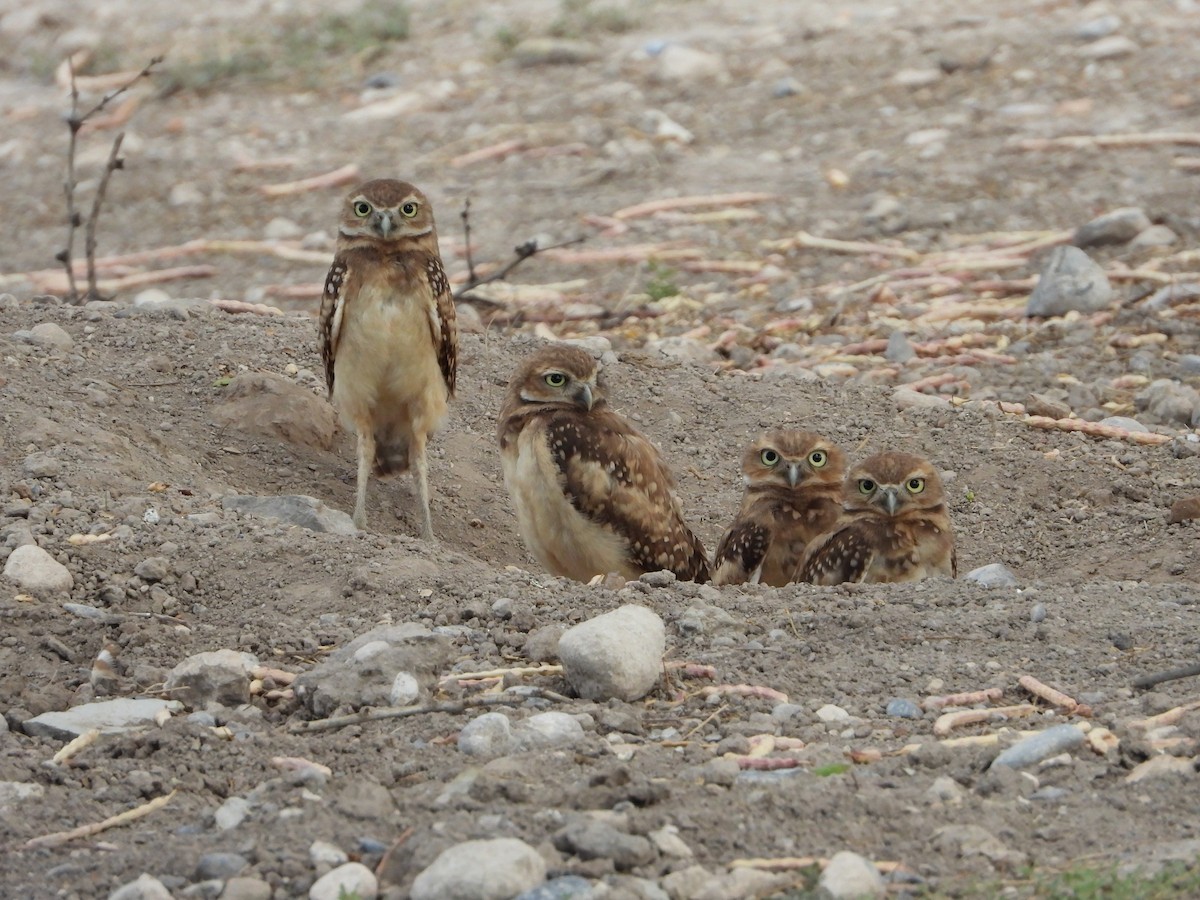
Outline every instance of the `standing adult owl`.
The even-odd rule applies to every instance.
[[[935,576],[957,577],[955,541],[941,481],[931,462],[921,457],[899,452],[883,452],[869,457],[850,469],[843,488],[844,512],[836,526],[809,546],[801,563],[796,580],[827,586],[847,582],[875,583],[916,581]]]
[[[497,425],[505,482],[515,507],[521,534],[529,550],[549,572],[582,581],[614,572],[632,580],[649,571],[670,570],[681,580],[708,581],[709,570],[705,551],[699,539],[684,522],[673,479],[657,448],[628,421],[609,407],[597,360],[579,347],[553,343],[533,353],[512,377]]]
[[[767,432],[745,448],[741,465],[745,487],[739,511],[719,543],[713,561],[713,583],[718,585],[738,584],[750,581],[781,587],[792,580],[806,545],[831,527],[841,512],[842,481],[845,473],[845,454],[829,440],[808,431],[783,429]]]
[[[325,282],[320,317],[322,352],[330,398],[357,436],[357,476],[354,521],[358,528],[366,528],[366,492],[370,474],[382,477],[412,470],[421,509],[421,537],[433,541],[426,450],[428,438],[442,423],[456,384],[457,336],[455,308],[440,256],[432,207],[422,191],[403,181],[380,179],[360,184],[345,197],[339,221],[335,257]]]

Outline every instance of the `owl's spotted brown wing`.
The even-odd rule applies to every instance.
[[[322,295],[319,323],[321,343],[321,355],[325,370],[328,391],[331,396],[334,384],[334,367],[346,303],[346,283],[349,276],[349,264],[347,258],[339,254],[335,258],[327,274]]]
[[[721,539],[713,559],[713,582],[718,585],[745,583],[763,563],[771,542],[771,532],[760,523],[747,519],[743,519],[734,523]]]
[[[551,454],[561,473],[563,489],[569,501],[584,516],[611,529],[627,541],[632,563],[646,571],[671,570],[682,580],[707,581],[709,577],[707,557],[701,542],[685,523],[674,493],[674,482],[653,445],[607,410],[594,410],[589,414],[558,416],[547,425],[547,437]]]
[[[816,540],[807,550],[798,570],[796,580],[821,585],[834,585],[849,582],[860,582],[871,567],[875,554],[875,545],[858,520],[850,522]]]
[[[456,311],[452,293],[440,258],[431,254],[426,261],[426,274],[434,301],[433,318],[434,340],[437,351],[439,366],[451,397],[455,394],[457,363],[457,334]]]

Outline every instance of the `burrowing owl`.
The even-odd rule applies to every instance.
[[[795,580],[824,585],[852,582],[874,583],[916,581],[936,575],[956,576],[956,550],[942,484],[934,467],[924,458],[904,453],[884,452],[869,457],[850,470],[843,489],[844,512],[838,524],[808,547]]]
[[[320,320],[322,352],[330,398],[357,435],[357,487],[354,520],[359,529],[366,526],[366,491],[370,473],[382,476],[413,470],[422,516],[422,538],[433,540],[427,476],[426,443],[430,434],[441,424],[455,388],[457,353],[456,312],[439,253],[432,208],[422,191],[404,182],[382,178],[361,184],[346,197],[340,218],[335,258],[325,281]]]
[[[657,449],[625,419],[609,408],[597,363],[586,351],[566,344],[552,344],[537,351],[513,374],[497,425],[505,482],[516,509],[520,531],[529,550],[548,571],[582,581],[614,571],[631,580],[646,572],[668,569],[684,580],[708,581],[709,573],[704,547],[683,520],[672,477]]]
[[[746,487],[737,516],[718,544],[713,565],[713,583],[720,585],[757,581],[779,587],[791,581],[807,544],[833,526],[841,511],[841,491],[845,468],[844,454],[836,445],[814,433],[796,430],[773,430],[746,447],[741,466]]]

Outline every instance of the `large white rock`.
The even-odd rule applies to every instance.
[[[104,733],[115,733],[156,725],[159,716],[165,711],[173,711],[182,708],[178,702],[159,698],[119,698],[80,705],[63,711],[50,711],[29,719],[21,725],[27,735],[63,740],[70,740],[93,729]]]
[[[600,701],[615,698],[626,701],[634,701],[644,696],[655,686],[661,673],[662,657],[665,647],[665,629],[661,618],[647,607],[627,605],[571,628],[563,634],[558,646],[558,653],[567,679],[580,697]]]
[[[230,649],[222,649],[194,654],[176,665],[166,679],[164,690],[173,698],[194,709],[202,709],[214,703],[228,707],[235,707],[248,703],[251,669],[259,663],[255,655]]]
[[[886,888],[882,878],[875,865],[857,853],[846,851],[840,851],[833,856],[819,878],[819,885],[833,897],[857,900],[871,900],[886,896]]]
[[[143,873],[135,880],[125,884],[108,894],[108,900],[171,900],[171,894],[162,882],[147,873]]]
[[[309,893],[310,900],[341,900],[345,897],[356,897],[362,900],[374,900],[378,895],[378,881],[371,869],[361,863],[350,862],[336,868],[319,878],[311,887]]]
[[[73,577],[68,569],[56,560],[46,551],[35,544],[26,544],[13,550],[4,567],[3,574],[24,590],[35,592],[47,592],[62,593],[69,592],[73,586]]]
[[[543,883],[546,875],[546,863],[533,847],[515,837],[469,841],[447,849],[429,866],[417,875],[410,892],[410,900],[508,900]]]

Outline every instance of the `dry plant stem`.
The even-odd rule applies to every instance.
[[[1037,138],[1018,140],[1011,145],[1022,151],[1074,150],[1095,148],[1102,149],[1125,147],[1146,147],[1160,145],[1175,145],[1200,146],[1200,133],[1186,132],[1151,132],[1142,134],[1126,133],[1120,134],[1067,136],[1047,139]]]
[[[1033,427],[1071,432],[1079,432],[1090,436],[1130,441],[1136,443],[1148,445],[1156,445],[1171,442],[1171,436],[1148,432],[1133,432],[1123,428],[1079,419],[1053,419],[1048,417],[1028,415],[1024,418],[1025,423]]]
[[[704,687],[700,692],[700,696],[721,695],[731,695],[766,699],[781,703],[787,703],[788,695],[777,690],[764,686],[744,684],[724,684]]]
[[[664,261],[698,259],[703,256],[700,250],[675,242],[659,242],[593,250],[575,251],[547,248],[547,258],[569,265],[607,265],[612,263],[629,262],[637,263],[653,259]]]
[[[1133,681],[1132,686],[1138,689],[1146,689],[1168,681],[1177,680],[1200,675],[1200,664],[1193,665],[1141,676]]]
[[[486,706],[514,706],[523,704],[531,694],[516,696],[484,696],[449,702],[432,703],[402,707],[385,707],[342,716],[296,723],[289,728],[290,733],[308,733],[338,729],[352,725],[374,721],[440,712],[453,714],[460,713],[472,708]],[[531,695],[558,701],[567,699],[556,693],[538,689]]]
[[[87,299],[102,299],[98,292],[95,257],[96,237],[96,225],[112,174],[116,170],[123,168],[123,160],[118,155],[125,136],[125,132],[119,132],[115,138],[102,175],[99,181],[94,197],[92,207],[85,226],[85,247],[88,287]]]
[[[1200,158],[1192,157],[1176,157],[1173,162],[1176,167],[1185,171],[1192,172],[1200,172]]]
[[[43,847],[54,847],[73,840],[94,835],[113,827],[125,824],[144,817],[167,805],[177,792],[174,790],[167,794],[156,798],[142,805],[110,817],[100,822],[85,825],[65,831],[48,834],[31,839],[23,845],[23,849],[33,849]]]
[[[741,756],[725,757],[735,760],[741,769],[761,771],[769,771],[798,768],[803,765],[803,761],[793,757],[763,757]]]
[[[359,176],[359,167],[353,163],[332,171],[300,180],[269,185],[263,185],[258,188],[259,192],[268,197],[288,196],[315,190],[339,186],[358,180]]]
[[[954,729],[984,722],[1027,716],[1036,712],[1037,708],[1029,703],[1020,705],[974,710],[965,710],[943,714],[935,721],[933,732],[936,736],[943,737],[948,734]]]
[[[531,675],[553,675],[562,674],[564,668],[560,665],[550,664],[544,664],[536,666],[492,669],[484,671],[456,673],[439,678],[439,686],[467,680],[491,678],[503,678],[509,675],[520,677]]]
[[[678,670],[684,677],[715,679],[717,674],[714,666],[683,661],[668,661],[663,666],[668,670]]]
[[[836,252],[852,254],[874,254],[896,257],[916,262],[921,259],[921,254],[908,248],[869,242],[849,241],[820,237],[801,231],[790,241],[780,242],[797,247],[828,250]]]
[[[155,66],[162,62],[163,56],[155,56],[139,71],[118,87],[103,96],[93,107],[83,114],[79,113],[79,89],[72,56],[67,61],[70,83],[71,109],[67,122],[70,132],[66,175],[64,186],[67,207],[68,233],[65,247],[55,257],[66,269],[69,302],[76,303],[79,299],[72,258],[75,230],[84,223],[75,203],[76,180],[76,156],[79,134],[85,124],[105,109],[107,105],[130,89],[136,82],[150,75]],[[122,136],[116,141],[98,191],[97,199],[93,206],[92,219],[98,214],[101,195],[112,170],[120,167],[117,154]],[[93,254],[88,252],[89,275],[94,269]],[[89,277],[89,290],[94,293],[96,287]],[[92,230],[91,242],[94,251],[94,230]]]
[[[1141,719],[1131,721],[1127,723],[1129,728],[1138,730],[1147,731],[1160,727],[1170,725],[1176,725],[1189,712],[1200,709],[1200,699],[1180,706],[1175,707],[1160,714]]]
[[[1018,684],[1027,691],[1035,696],[1045,700],[1052,705],[1071,712],[1079,710],[1081,705],[1068,695],[1047,685],[1030,675],[1023,675],[1018,680]]]
[[[765,202],[775,199],[775,195],[766,193],[746,192],[726,194],[679,197],[650,201],[621,209],[612,214],[612,219],[625,220],[647,216],[663,211],[670,211],[705,206],[734,206]]]
[[[208,301],[215,307],[229,313],[247,313],[256,315],[275,316],[280,316],[284,315],[283,311],[277,307],[261,304],[235,300],[218,298]]]
[[[78,736],[65,745],[52,757],[51,762],[55,764],[60,764],[68,760],[98,740],[102,733],[97,729],[92,729]]]
[[[1001,699],[1003,695],[1003,688],[995,687],[982,690],[945,695],[928,697],[920,704],[924,710],[935,710],[947,707],[971,706],[982,703],[989,703]]]
[[[525,149],[526,145],[522,139],[512,139],[460,155],[449,160],[452,168],[461,168],[485,161],[503,159],[508,156],[521,151]]]

